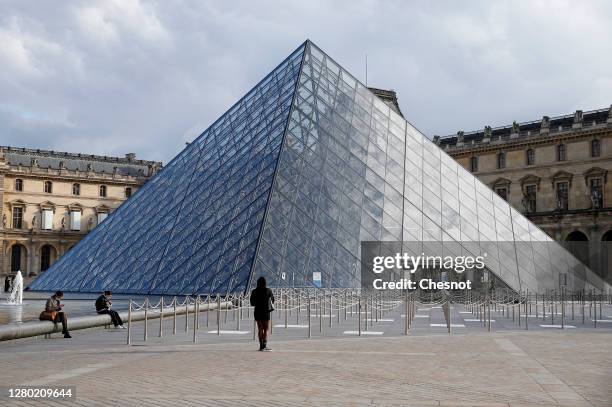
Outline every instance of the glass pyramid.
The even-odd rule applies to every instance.
[[[152,294],[192,294],[245,292],[261,275],[266,277],[270,286],[307,287],[358,287],[360,283],[360,241],[416,241],[422,250],[434,248],[447,253],[479,255],[486,252],[486,268],[511,289],[536,292],[558,287],[562,275],[569,289],[603,288],[603,281],[435,145],[311,42],[305,42],[126,202],[48,270],[31,284],[30,289],[96,292],[107,289],[119,293]]]

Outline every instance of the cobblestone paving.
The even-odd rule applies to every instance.
[[[528,332],[500,314],[491,315],[496,321],[491,334],[478,322],[464,321],[478,318],[455,304],[452,323],[466,327],[453,329],[450,335],[436,324],[444,322],[440,308],[422,306],[408,336],[402,335],[404,326],[403,309],[395,309],[367,328],[382,335],[360,337],[344,333],[357,327],[356,318],[338,322],[336,314],[329,328],[329,318],[311,318],[312,340],[306,339],[308,323],[304,318],[288,317],[288,328],[284,329],[284,314],[274,320],[275,327],[271,341],[273,352],[258,352],[252,336],[252,321],[244,319],[239,327],[243,334],[236,334],[237,323],[230,312],[217,337],[215,315],[211,315],[207,328],[205,315],[201,315],[197,343],[193,343],[192,318],[186,333],[184,316],[177,321],[177,335],[172,335],[172,319],[164,321],[164,338],[158,338],[159,320],[151,320],[148,327],[149,341],[143,342],[143,324],[135,324],[132,331],[132,346],[126,346],[126,331],[100,329],[75,332],[71,341],[60,337],[0,343],[0,380],[3,386],[28,385],[75,385],[78,397],[71,405],[95,406],[124,405],[149,406],[289,406],[330,405],[351,406],[612,406],[612,323],[596,329],[575,322],[577,329],[540,329],[538,321],[531,321]],[[41,401],[13,401],[12,405],[42,405]],[[44,405],[62,405],[56,401]]]

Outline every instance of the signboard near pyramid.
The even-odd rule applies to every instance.
[[[360,282],[360,241],[411,241],[446,252],[479,254],[486,253],[486,268],[510,289],[537,292],[558,287],[562,279],[569,289],[603,288],[604,282],[452,159],[311,42],[306,41],[133,196],[32,284],[30,289],[96,292],[107,289],[119,293],[154,294],[234,293],[246,291],[260,275],[266,277],[270,286],[309,287],[358,287]]]

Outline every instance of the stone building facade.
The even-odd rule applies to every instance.
[[[132,195],[153,175],[162,167],[160,162],[138,160],[133,153],[121,158],[7,147],[0,147],[0,277],[21,270],[24,277],[33,277],[45,270],[81,239],[124,201]]]
[[[573,114],[551,118],[545,116],[540,120],[493,128],[486,126],[483,130],[468,132],[459,131],[457,135],[440,138],[435,136],[433,140],[462,165],[523,213],[552,237],[560,241],[584,241],[599,242],[612,240],[612,184],[607,175],[612,168],[612,107],[588,112],[577,111]]]

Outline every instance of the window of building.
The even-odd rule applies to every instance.
[[[526,152],[526,164],[529,165],[534,165],[535,163],[535,150],[533,149],[528,149]]]
[[[478,170],[478,157],[474,156],[470,158],[470,171],[473,172],[477,172]]]
[[[104,213],[98,213],[97,217],[98,223],[99,224],[105,220],[107,218],[108,214],[109,213],[102,212]]]
[[[12,211],[12,227],[15,229],[21,229],[23,226],[23,212],[25,210],[21,207],[14,207]]]
[[[524,196],[525,202],[525,209],[528,213],[532,213],[536,212],[536,185],[529,185],[525,186],[525,198]]]
[[[567,210],[568,208],[569,182],[558,182],[556,185],[556,193],[557,205],[557,209],[563,210]]]
[[[591,157],[600,157],[601,153],[601,141],[597,139],[595,139],[591,141]]]
[[[497,156],[497,167],[498,169],[502,169],[505,168],[506,164],[506,156],[504,152],[500,152]]]
[[[43,245],[41,249],[41,261],[40,263],[41,271],[45,271],[49,268],[51,264],[52,248],[50,245]]]
[[[44,184],[44,192],[47,193],[52,193],[52,182],[50,181],[45,181]]]
[[[81,229],[81,212],[79,211],[71,211],[70,214],[70,226],[71,230],[76,231],[80,231]]]
[[[41,228],[44,230],[52,230],[53,226],[53,210],[49,209],[45,209],[42,211],[41,220]]]
[[[592,208],[603,208],[603,185],[602,178],[591,178],[589,181],[591,200],[592,204]]]
[[[557,160],[560,161],[565,161],[566,159],[566,146],[563,144],[561,144],[557,146]]]
[[[130,198],[132,195],[132,188],[130,187],[126,187],[125,190],[125,196],[126,198]]]
[[[500,188],[496,188],[495,191],[501,198],[507,201],[508,189],[505,187],[498,187]]]
[[[106,197],[107,195],[107,187],[105,185],[101,185],[99,188],[99,196],[102,197]]]
[[[75,195],[80,195],[80,184],[76,183],[75,182],[72,186],[72,194]]]
[[[15,191],[23,191],[23,180],[21,179],[16,179],[15,182]]]
[[[14,244],[11,249],[11,271],[14,272],[22,270],[22,251],[25,251],[25,248],[19,244]]]

